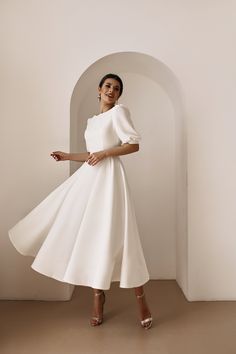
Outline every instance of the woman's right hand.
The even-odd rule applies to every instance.
[[[55,151],[50,154],[56,161],[62,161],[69,160],[69,154],[61,151]]]

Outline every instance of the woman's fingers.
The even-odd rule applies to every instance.
[[[51,152],[51,156],[56,160],[58,160],[58,156],[56,154],[52,153]]]
[[[90,165],[94,165],[99,161],[99,157],[93,153],[93,154],[90,155],[87,161]]]
[[[66,158],[66,156],[67,154],[63,152],[59,151],[55,151],[51,153],[51,155],[54,159],[58,161],[59,160],[65,160]]]
[[[101,152],[98,152],[90,154],[90,155],[87,161],[90,165],[94,165],[98,163],[100,161],[105,157],[105,155],[103,151],[99,151]]]
[[[51,153],[51,155],[55,160],[59,160],[59,155],[55,153]]]
[[[96,158],[92,158],[88,160],[88,162],[90,165],[94,165],[97,161]]]

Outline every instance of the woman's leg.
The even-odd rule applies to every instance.
[[[103,290],[99,289],[93,289],[94,295],[93,310],[91,320],[90,319],[91,325],[95,326],[101,324],[103,320],[103,307],[105,300],[105,294]]]
[[[143,286],[139,286],[134,288],[137,301],[139,307],[140,315],[140,320],[142,321],[148,318],[151,318],[151,313],[150,311],[146,300]],[[142,324],[143,327],[147,327],[146,328],[151,326],[151,320],[149,320]]]

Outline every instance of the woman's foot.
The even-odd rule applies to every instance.
[[[152,324],[152,317],[150,311],[146,302],[144,291],[142,294],[138,295],[136,295],[138,302],[140,310],[140,314],[141,318],[140,322],[142,327],[146,329],[147,329],[151,328]]]
[[[103,321],[103,308],[105,301],[105,294],[103,290],[94,292],[94,305],[93,312],[92,316],[90,320],[91,325],[94,326],[100,325]]]

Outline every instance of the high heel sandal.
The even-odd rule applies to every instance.
[[[90,322],[93,327],[94,326],[100,325],[103,321],[103,314],[102,317],[92,316]],[[103,309],[105,301],[105,293],[106,292],[102,291],[94,294],[96,295],[94,296],[99,296],[103,294],[104,295],[104,299],[102,305],[102,311],[103,313]],[[92,323],[92,320],[95,320],[96,322],[97,323]]]
[[[145,319],[140,321],[142,327],[146,329],[150,329],[152,325],[153,320],[152,317],[149,317]],[[141,298],[145,295],[144,293],[140,295],[135,295],[138,297],[136,298]]]

